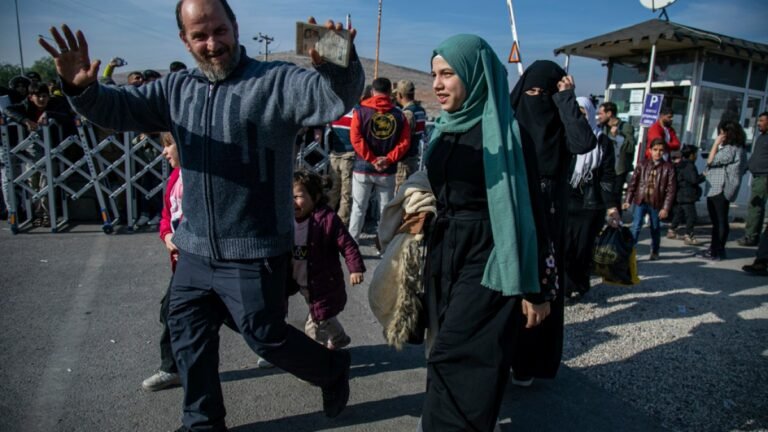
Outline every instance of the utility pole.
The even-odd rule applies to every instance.
[[[19,15],[18,6],[18,0],[15,0],[15,8],[16,14],[17,30],[18,40],[20,60],[21,64],[21,74],[24,75],[25,71],[23,56],[21,36],[20,29]]]
[[[263,33],[259,32],[258,36],[253,37],[253,40],[255,40],[260,43],[263,42],[265,46],[264,52],[265,56],[265,61],[268,61],[269,48],[269,44],[273,42],[274,41],[274,37],[270,37],[269,35],[261,34]]]
[[[379,53],[380,40],[381,30],[382,6],[382,0],[379,0],[378,5],[378,25],[377,32],[376,51],[375,55],[374,74],[374,79],[378,77]]]
[[[524,75],[523,74],[524,70],[520,56],[520,46],[516,27],[516,23],[513,8],[512,0],[507,0],[507,5],[509,10],[510,18],[511,31],[513,36],[513,54],[516,48],[517,52],[518,58],[517,65],[517,69],[520,76]]]

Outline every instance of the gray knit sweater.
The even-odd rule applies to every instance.
[[[171,131],[177,143],[184,181],[183,221],[173,237],[174,243],[185,252],[224,260],[261,258],[279,255],[289,251],[293,241],[292,169],[294,137],[302,126],[322,125],[338,118],[351,109],[362,93],[365,77],[356,54],[347,69],[325,63],[312,71],[284,62],[260,62],[247,57],[242,47],[241,62],[225,81],[210,83],[198,69],[173,73],[142,87],[113,87],[94,84],[75,96],[67,89],[73,108],[96,124],[117,130],[150,131]]]

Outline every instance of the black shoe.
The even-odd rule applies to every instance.
[[[757,246],[759,242],[758,238],[754,237],[749,237],[745,236],[745,237],[738,239],[737,242],[740,246]]]
[[[701,253],[702,257],[711,261],[721,261],[725,258],[725,254],[724,252],[718,253],[713,252],[710,248]]]
[[[350,396],[349,377],[351,361],[351,357],[348,351],[340,350],[333,354],[340,360],[334,360],[342,362],[343,367],[343,371],[340,377],[332,384],[322,389],[323,407],[326,416],[330,418],[335,418],[343,411],[346,406]]]
[[[768,265],[763,262],[756,261],[752,264],[742,266],[742,270],[748,273],[764,276],[768,276]]]
[[[173,432],[190,432],[192,431],[184,426],[182,426],[180,427]],[[221,431],[222,432],[226,432],[229,430],[226,428]]]

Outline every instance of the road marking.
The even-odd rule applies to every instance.
[[[106,285],[100,278],[105,265],[110,237],[103,236],[94,236],[89,256],[72,292],[68,312],[62,316],[62,321],[58,327],[58,333],[53,336],[54,345],[42,371],[39,385],[35,390],[35,399],[24,423],[29,425],[31,430],[56,430],[59,422],[68,410],[68,399],[73,380],[84,377],[83,372],[77,368],[85,362],[80,360],[84,338],[91,322],[86,317],[99,288]]]

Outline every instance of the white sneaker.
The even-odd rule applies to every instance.
[[[155,216],[147,222],[147,225],[152,226],[154,226],[159,225],[160,221],[160,217],[161,216],[157,215]]]
[[[142,388],[147,391],[156,391],[164,389],[171,386],[180,384],[180,376],[176,373],[170,373],[162,371],[158,371],[157,373],[144,380],[142,383]]]
[[[419,420],[417,427],[417,432],[423,432],[422,419],[422,417],[420,417]],[[501,429],[498,420],[495,426],[493,432],[501,432]]]
[[[257,367],[260,369],[267,369],[274,368],[274,365],[268,361],[263,358],[259,358],[257,362]]]
[[[530,387],[534,381],[534,377],[524,376],[517,376],[513,370],[511,373],[510,380],[511,383],[517,386],[524,387]]]
[[[135,226],[141,227],[147,225],[149,221],[149,220],[148,216],[144,215],[141,215],[137,220],[135,223]]]

